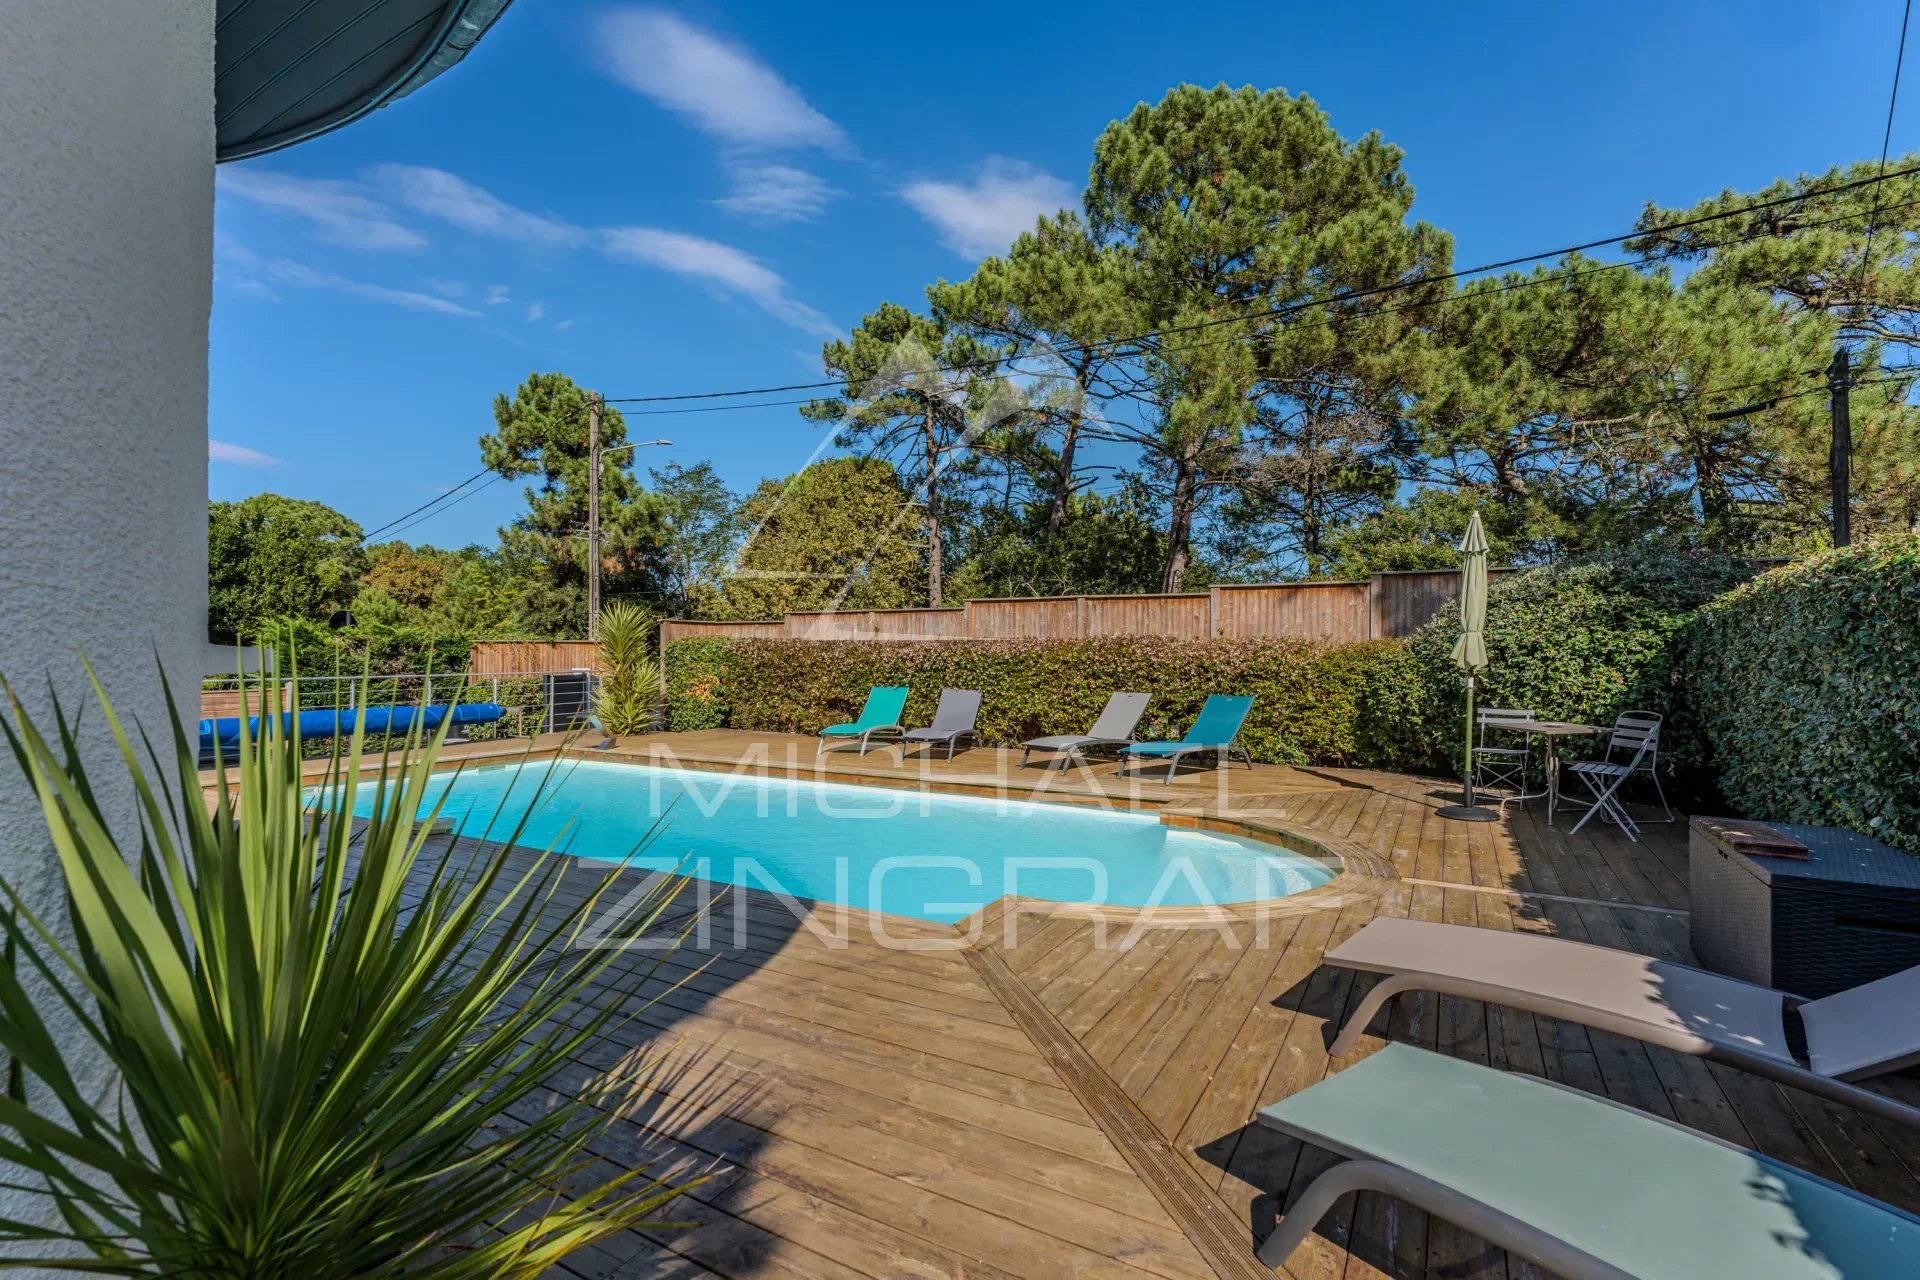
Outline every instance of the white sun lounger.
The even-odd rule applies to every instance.
[[[1278,1268],[1342,1195],[1368,1190],[1421,1207],[1569,1280],[1875,1280],[1920,1276],[1920,1218],[1784,1163],[1570,1087],[1395,1044],[1261,1111],[1258,1123],[1336,1156],[1340,1161],[1311,1181],[1258,1251],[1261,1261]]]
[[[1920,1129],[1920,1109],[1848,1082],[1920,1063],[1920,966],[1813,1002],[1689,966],[1565,939],[1430,922],[1381,917],[1324,956],[1329,965],[1383,976],[1361,1001],[1329,1048],[1335,1058],[1351,1051],[1371,1020],[1392,997],[1411,991],[1430,991],[1493,1003],[1597,1028],[1694,1056],[1716,1059],[1877,1116]],[[1804,1027],[1809,1061],[1802,1066],[1789,1047],[1785,1022],[1791,1011]]]

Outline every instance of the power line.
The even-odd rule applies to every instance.
[[[366,545],[376,536],[403,523],[413,516],[441,503],[483,476],[489,474],[490,468],[482,469],[450,489],[444,490],[433,499],[388,522],[365,534],[361,541],[361,545]]]
[[[1877,173],[1884,175],[1890,151],[1890,144],[1903,68],[1905,50],[1913,0],[1905,0],[1901,30],[1883,134],[1883,142]],[[1856,294],[1863,294],[1880,207],[1880,188],[1876,187],[1869,214],[1859,273],[1855,288]]]
[[[1439,274],[1335,294],[1326,298],[1305,301],[1251,315],[1222,317],[1115,338],[1067,344],[1057,349],[1063,352],[1080,352],[1141,343],[1150,339],[1225,325],[1272,321],[1313,308],[1327,306],[1464,279],[1472,276],[1620,244],[1632,239],[1686,229],[1820,197],[1827,197],[1920,173],[1920,165],[1817,189],[1812,188],[1731,209],[1630,231],[1553,250],[1527,254]],[[849,381],[843,379],[711,392],[606,398],[606,403],[639,404],[730,398],[837,387]],[[1700,246],[1616,264],[1606,264],[1601,270],[1637,266],[1660,257],[1694,254],[1716,246]],[[1005,361],[994,359],[936,368],[933,372],[964,372],[1000,366]],[[1751,236],[1791,234],[1795,227],[1786,231],[1766,231]]]
[[[1300,303],[1251,316],[1223,318],[1121,338],[1063,346],[1058,350],[1066,352],[1142,342],[1146,338],[1232,324],[1256,323],[1347,300],[1395,292],[1574,253],[1644,235],[1685,228],[1799,200],[1841,192],[1920,173],[1920,165],[1816,191],[1806,191],[1731,210],[1544,253],[1518,257],[1438,276]],[[1511,281],[1491,289],[1471,293],[1455,292],[1446,297],[1375,308],[1345,319],[1364,320],[1411,310],[1442,307],[1532,288],[1560,285],[1579,278],[1616,270],[1635,269],[1676,256],[1692,256],[1768,237],[1780,237],[1856,219],[1859,213],[1801,222],[1789,228],[1765,228],[1720,241],[1671,248],[1620,262],[1598,264]],[[640,404],[743,397],[784,391],[820,389],[844,386],[847,378],[828,381],[729,391],[646,397],[606,397],[603,403]],[[684,408],[626,410],[623,417],[672,415],[745,410],[810,403],[812,398]],[[393,527],[444,502],[443,510],[473,495],[469,493],[448,503],[450,497],[489,472],[485,468],[433,500],[375,530],[363,539],[363,545],[381,532],[404,532]],[[1763,385],[1774,385],[1774,378],[1706,389],[1665,401],[1670,404],[1684,403]],[[1162,354],[1192,350],[1220,343],[1246,341],[1252,334],[1234,334],[1227,337],[1157,349]],[[958,372],[1012,365],[1017,356],[938,368],[933,372]],[[1870,219],[1884,212],[1920,206],[1920,201],[1909,201],[1890,206],[1877,206]],[[1312,323],[1329,326],[1342,317],[1327,316]]]
[[[429,511],[407,524],[393,531],[390,537],[396,537],[403,532],[442,514],[470,498],[486,490],[504,477],[496,476],[435,510]]]

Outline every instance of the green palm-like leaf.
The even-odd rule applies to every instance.
[[[617,735],[647,732],[657,724],[659,669],[649,650],[655,620],[647,610],[624,602],[607,606],[600,614],[600,659],[604,674],[594,708],[606,732]]]
[[[396,754],[366,752],[363,724],[328,758],[322,779],[303,778],[298,740],[271,714],[243,727],[234,760],[219,760],[210,802],[204,797],[187,733],[175,717],[169,770],[155,745],[127,733],[95,681],[95,690],[139,800],[139,846],[117,839],[95,799],[63,709],[50,742],[6,688],[13,715],[5,733],[38,798],[68,894],[68,927],[55,929],[1,876],[0,1043],[20,1084],[0,1095],[0,1159],[26,1172],[8,1185],[46,1197],[49,1212],[37,1222],[0,1219],[1,1267],[37,1266],[115,1275],[286,1280],[375,1275],[471,1280],[537,1276],[570,1251],[654,1219],[679,1190],[637,1172],[583,1185],[587,1146],[612,1119],[614,1094],[645,1087],[644,1063],[528,1121],[508,1116],[619,1016],[609,968],[618,948],[578,946],[584,932],[625,940],[658,929],[670,888],[608,906],[613,880],[549,850],[511,877],[491,845],[429,850],[440,805],[425,803],[444,735],[413,730]],[[54,1030],[55,1022],[79,1027],[87,1059],[104,1055],[120,1076],[114,1097],[92,1098]],[[521,768],[534,803],[555,781],[552,765]],[[279,680],[264,678],[260,706],[283,706]],[[347,818],[370,785],[371,818]]]

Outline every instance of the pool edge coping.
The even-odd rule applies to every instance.
[[[1357,898],[1377,898],[1402,881],[1390,858],[1349,839],[1290,822],[1273,811],[1232,810],[1178,796],[1157,800],[1041,790],[1014,797],[1004,788],[975,783],[830,770],[802,773],[760,759],[758,776],[971,797],[1005,797],[1015,802],[1103,807],[1156,815],[1163,825],[1236,836],[1318,861],[1333,871],[1329,882],[1288,896],[1209,906],[1132,906],[1067,902],[1009,894],[954,922],[928,921],[920,917],[845,907],[888,919],[950,927],[963,937],[972,937],[1010,910],[1023,915],[1074,915],[1109,925],[1186,927],[1341,909]],[[560,744],[545,748],[531,748],[509,758],[490,755],[474,761],[453,761],[439,773],[566,759],[647,768],[678,768],[710,773],[741,772],[740,763],[678,756],[670,763],[624,752],[603,751],[575,744]]]

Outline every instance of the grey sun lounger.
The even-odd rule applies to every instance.
[[[870,690],[860,715],[855,721],[826,726],[819,731],[819,752],[856,748],[863,756],[874,739],[898,739],[904,731],[899,722],[909,691],[906,686],[873,686]],[[833,738],[843,739],[839,741],[828,741]]]
[[[1024,742],[1020,766],[1025,767],[1032,752],[1043,751],[1057,753],[1049,765],[1057,761],[1063,768],[1086,750],[1100,748],[1123,748],[1132,743],[1134,732],[1150,700],[1150,694],[1134,692],[1113,693],[1088,733],[1040,737]]]
[[[982,692],[975,690],[943,689],[935,713],[932,726],[907,730],[901,739],[908,744],[926,744],[929,749],[942,743],[946,746],[948,760],[953,757],[958,740],[964,737],[978,740],[977,718],[982,698]]]
[[[1184,738],[1178,741],[1155,741],[1134,743],[1122,748],[1123,756],[1139,758],[1165,758],[1169,764],[1164,782],[1170,784],[1180,761],[1185,755],[1199,753],[1215,754],[1220,765],[1228,764],[1236,753],[1252,768],[1251,756],[1237,744],[1237,737],[1255,699],[1250,696],[1216,695],[1208,697],[1193,725]]]
[[[1442,923],[1383,918],[1371,922],[1323,957],[1329,965],[1383,976],[1358,1005],[1328,1049],[1335,1058],[1351,1052],[1371,1020],[1391,998],[1408,991],[1430,991],[1502,1005],[1596,1028],[1690,1055],[1711,1058],[1904,1125],[1920,1129],[1920,1109],[1848,1082],[1920,1063],[1920,967],[1814,1001],[1668,961],[1564,939]],[[1788,1045],[1787,1012],[1796,1014],[1805,1032],[1808,1062],[1802,1066]]]
[[[1342,1158],[1308,1185],[1258,1251],[1262,1262],[1279,1267],[1342,1195],[1371,1190],[1424,1209],[1568,1280],[1877,1280],[1920,1275],[1920,1218],[1751,1151],[1569,1087],[1395,1044],[1260,1112],[1259,1124]]]

